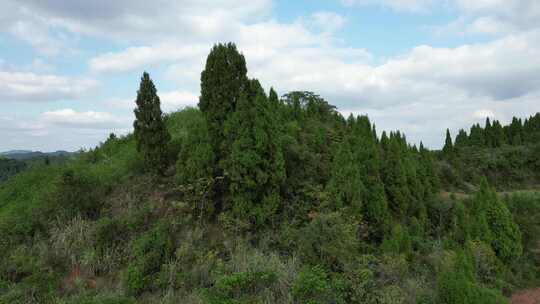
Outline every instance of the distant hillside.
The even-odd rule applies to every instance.
[[[73,156],[78,154],[78,152],[57,151],[53,152],[46,152],[23,150],[10,150],[12,151],[0,152],[0,184],[9,178],[27,169],[35,166],[55,164],[61,164],[65,162]]]
[[[74,152],[61,151],[49,152],[32,151],[26,150],[10,150],[12,151],[0,152],[0,156],[11,159],[20,160],[27,160],[35,158],[55,157],[60,156],[68,156],[74,154]]]

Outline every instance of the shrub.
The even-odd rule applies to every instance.
[[[135,240],[132,245],[132,262],[129,264],[124,276],[125,287],[129,295],[138,295],[146,290],[150,290],[154,287],[154,283],[161,268],[161,266],[171,259],[174,248],[169,229],[169,223],[162,221],[150,230],[145,233]]]
[[[329,303],[333,300],[332,287],[328,274],[321,266],[314,266],[303,269],[299,274],[292,287],[291,292],[296,303],[316,304]]]
[[[205,292],[204,296],[210,304],[216,303],[252,303],[262,299],[259,295],[263,290],[268,288],[275,283],[277,278],[275,273],[262,271],[264,272],[240,272],[222,276],[216,280],[214,286]]]
[[[329,213],[318,215],[308,224],[295,232],[299,254],[303,261],[314,266],[320,264],[330,269],[341,269],[347,264],[352,262],[358,253],[359,247],[359,242],[357,238],[357,234],[358,226],[352,223],[347,222],[343,215],[339,213]]]

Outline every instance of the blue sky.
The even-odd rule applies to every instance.
[[[506,122],[514,115],[524,117],[540,111],[540,2],[536,0],[314,0],[289,1],[281,0],[219,0],[211,1],[189,0],[165,1],[119,0],[115,1],[33,0],[24,1],[0,0],[0,129],[0,150],[25,149],[49,151],[61,149],[72,150],[94,146],[111,132],[123,134],[131,131],[133,103],[141,73],[148,70],[156,84],[165,112],[196,105],[199,93],[199,79],[206,55],[213,43],[234,41],[246,57],[250,76],[258,78],[267,90],[271,85],[281,94],[294,90],[311,90],[324,97],[344,114],[368,114],[379,130],[401,129],[413,143],[421,141],[433,148],[440,147],[446,127],[453,132],[484,120],[486,116]]]

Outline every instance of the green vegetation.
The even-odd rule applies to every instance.
[[[511,128],[489,121],[489,133],[475,125],[468,136],[463,130],[453,142],[448,131],[444,151],[431,151],[422,146],[411,145],[400,131],[379,134],[367,116],[342,117],[331,104],[312,92],[294,91],[279,97],[273,88],[267,95],[258,80],[248,78],[245,60],[232,43],[213,47],[202,74],[200,108],[188,108],[162,116],[157,90],[145,72],[138,92],[135,133],[117,138],[113,133],[105,142],[64,163],[31,166],[0,185],[0,303],[416,303],[507,303],[506,297],[516,289],[538,285],[540,277],[540,192],[496,192],[532,186],[539,162],[535,137],[537,118],[529,118],[524,125],[516,119]],[[443,195],[456,189],[467,193]]]
[[[9,159],[0,157],[0,182],[2,182],[6,180],[11,176],[15,175],[20,172],[24,170],[27,166],[26,163],[12,159]]]
[[[135,109],[134,134],[137,146],[137,151],[143,155],[145,166],[147,170],[163,174],[167,161],[167,147],[170,139],[170,135],[164,124],[161,110],[159,97],[157,95],[157,91],[148,73],[144,72],[142,77],[136,100],[137,108]]]

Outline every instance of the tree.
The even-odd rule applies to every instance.
[[[353,120],[352,130],[354,137],[354,144],[353,148],[355,163],[360,169],[361,180],[365,188],[362,195],[364,217],[370,226],[371,233],[375,240],[380,241],[384,237],[384,233],[388,230],[388,221],[389,217],[388,208],[388,203],[386,198],[384,185],[381,178],[381,161],[380,148],[376,140],[376,135],[367,116],[360,116]]]
[[[170,139],[170,135],[164,123],[160,106],[160,100],[157,94],[157,91],[148,73],[144,72],[140,83],[140,87],[137,93],[137,97],[136,101],[137,107],[134,111],[136,118],[134,122],[134,135],[137,146],[137,151],[143,154],[146,168],[150,171],[162,174],[167,165],[167,150]]]
[[[515,117],[513,117],[512,122],[509,127],[508,130],[508,134],[507,136],[509,144],[518,146],[522,144],[522,136],[523,128],[521,119],[519,119]]]
[[[205,116],[207,121],[210,139],[218,162],[223,158],[222,143],[224,136],[224,123],[230,114],[234,112],[241,94],[247,90],[248,86],[247,70],[244,56],[238,52],[235,44],[231,43],[219,44],[214,46],[207,58],[205,69],[201,72],[201,94],[198,106]]]
[[[449,129],[446,130],[446,135],[445,144],[442,151],[446,156],[450,156],[453,152],[453,148],[452,137],[451,137]]]
[[[470,145],[478,147],[483,147],[485,144],[484,132],[482,128],[481,128],[479,124],[476,124],[471,127],[469,138],[469,141]]]
[[[260,94],[254,99],[250,99],[243,93],[239,100],[235,111],[226,122],[224,128],[224,133],[230,152],[222,162],[225,175],[229,180],[229,191],[233,216],[244,221],[253,226],[257,227],[269,221],[278,209],[280,201],[280,189],[285,179],[285,169],[281,143],[281,136],[274,117],[271,113],[268,102],[265,96]]]
[[[454,148],[459,148],[464,147],[468,145],[468,137],[466,131],[462,129],[460,129],[457,136],[456,137],[454,146],[456,147]]]
[[[331,177],[328,186],[329,192],[333,199],[332,210],[339,210],[343,208],[349,208],[354,213],[359,214],[362,207],[362,197],[365,191],[365,188],[363,184],[359,166],[359,163],[355,162],[352,145],[349,138],[345,138],[343,142],[339,144],[335,150],[332,163]]]
[[[491,245],[498,257],[503,261],[508,262],[520,256],[523,250],[521,242],[521,233],[506,205],[499,199],[496,192],[488,185],[487,181],[484,177],[481,182],[479,191],[473,196],[471,215],[475,219],[472,224],[472,237]]]
[[[492,136],[492,147],[500,147],[506,143],[506,139],[503,128],[499,121],[497,120],[496,119],[493,123],[491,130]]]
[[[488,147],[493,147],[494,143],[494,139],[492,127],[489,117],[487,117],[486,120],[484,130],[485,145]]]
[[[187,137],[182,143],[176,166],[177,168],[176,172],[178,183],[183,184],[192,183],[202,178],[212,178],[214,159],[214,155],[210,140],[205,119],[201,117],[195,121],[190,127],[189,125]]]
[[[388,140],[387,149],[385,153],[384,163],[382,169],[382,175],[384,184],[390,207],[398,217],[402,217],[407,213],[411,199],[407,181],[407,177],[403,161],[403,155],[400,142],[401,140],[398,136],[391,133]],[[385,138],[383,132],[383,140]]]

